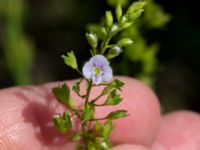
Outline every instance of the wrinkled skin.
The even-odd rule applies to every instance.
[[[175,112],[160,118],[160,107],[157,99],[154,93],[146,86],[139,81],[125,77],[116,77],[126,83],[125,84],[122,94],[124,101],[117,106],[111,107],[102,107],[97,109],[96,114],[99,117],[104,116],[112,110],[121,109],[127,109],[130,116],[115,121],[116,126],[111,137],[111,139],[115,146],[111,150],[151,150],[149,149],[158,150],[200,150],[200,124],[200,118],[199,114],[191,112]],[[38,86],[32,86],[14,87],[0,90],[0,150],[61,150],[75,150],[76,144],[78,143],[67,141],[65,137],[57,133],[52,123],[52,117],[56,114],[63,112],[66,109],[60,105],[55,99],[51,91],[53,87],[56,87],[63,82],[57,82],[55,83],[50,83]],[[76,102],[79,107],[84,103],[73,92],[72,96]],[[92,92],[91,98],[97,96],[101,89],[102,88],[95,88]],[[76,130],[80,123],[73,119],[74,123],[73,130]],[[75,80],[65,82],[71,87]],[[82,84],[82,93],[86,87]]]

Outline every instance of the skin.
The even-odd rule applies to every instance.
[[[200,150],[200,115],[197,113],[189,111],[176,111],[178,112],[173,112],[166,115],[162,119],[160,131],[152,147],[153,150]]]
[[[61,82],[54,83],[50,83],[39,86],[34,86],[14,87],[0,90],[0,150],[11,150],[15,149],[26,150],[27,148],[30,150],[71,150],[75,150],[76,144],[66,140],[65,137],[57,133],[52,123],[52,119],[54,115],[62,112],[66,109],[56,101],[51,91],[53,87],[57,87]],[[176,142],[183,136],[175,137],[177,134],[166,135],[173,123],[168,125],[170,127],[162,127],[169,122],[174,122],[169,117],[165,116],[162,120],[160,117],[160,107],[157,99],[154,93],[146,86],[137,80],[125,77],[116,77],[126,83],[123,89],[122,96],[125,100],[116,108],[120,109],[124,109],[128,110],[129,116],[123,119],[116,120],[115,122],[116,126],[111,137],[111,139],[115,146],[111,150],[150,150],[151,145],[153,144],[153,150],[166,150],[158,147],[157,145],[165,144],[163,141],[171,136]],[[191,118],[189,126],[187,129],[195,122],[195,128],[193,128],[194,132],[190,131],[194,134],[196,130],[200,131],[196,124],[200,124],[200,119],[199,114],[196,114],[190,113],[187,118]],[[101,107],[96,110],[96,116],[100,117],[105,115],[117,107],[109,107],[105,108]],[[83,103],[76,95],[72,93],[73,98],[80,108]],[[91,99],[98,95],[102,88],[97,88],[92,91]],[[73,118],[73,130],[77,130],[79,123]],[[178,118],[185,115],[184,113],[177,115],[171,114],[171,118]],[[71,87],[75,80],[71,81],[65,82]],[[84,90],[84,85],[82,85],[82,93]],[[178,131],[184,133],[184,129]],[[171,150],[180,150],[178,149],[168,149]],[[180,122],[184,122],[184,118]],[[173,145],[173,143],[169,143],[169,145]],[[195,139],[196,135],[192,138]],[[194,150],[200,150],[198,149],[191,149]],[[99,103],[103,100],[102,98]]]

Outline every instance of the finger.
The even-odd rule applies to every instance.
[[[55,130],[52,123],[52,119],[53,113],[48,106],[51,100],[45,90],[41,88],[31,86],[33,87],[19,87],[11,88],[3,90],[0,90],[0,149],[3,150],[17,149],[24,150],[29,149],[29,150],[52,149],[59,149],[61,150],[67,147],[72,150],[75,149],[75,144],[66,142],[66,139],[59,135]]]
[[[97,108],[96,112],[96,116],[100,118],[105,116],[111,111],[118,109],[124,109],[128,110],[129,116],[125,118],[116,120],[115,122],[116,126],[111,137],[112,141],[116,144],[125,143],[134,143],[149,146],[153,141],[159,127],[160,121],[160,109],[158,101],[154,93],[149,88],[139,81],[131,78],[123,77],[116,77],[121,80],[126,84],[122,90],[123,92],[121,93],[124,100],[119,105],[110,107],[106,106]],[[92,92],[91,99],[96,97],[100,92],[103,88],[95,88]],[[54,83],[52,84],[48,84],[45,86],[49,89],[58,85]],[[77,97],[77,96],[72,93],[72,95],[76,100],[79,99],[76,103],[84,102]],[[102,98],[99,103],[101,103],[106,98]],[[69,82],[68,85],[71,86],[73,82]]]
[[[129,144],[123,144],[125,145],[120,145],[112,148],[111,150],[150,150],[150,149],[143,146],[137,145],[129,145],[131,144],[127,145]]]
[[[30,150],[46,148],[51,149],[66,149],[66,146],[69,150],[71,149],[75,149],[75,144],[68,141],[63,137],[57,134],[54,127],[53,128],[52,119],[53,115],[60,111],[61,112],[63,108],[59,106],[52,93],[52,87],[57,87],[59,83],[51,83],[53,84],[48,84],[38,87],[18,87],[4,90],[0,91],[0,139],[0,149],[26,149],[28,146]],[[117,125],[112,136],[113,141],[117,143],[135,143],[149,145],[154,139],[159,122],[160,115],[158,102],[155,96],[150,89],[145,86],[141,83],[135,80],[128,78],[119,78],[124,81],[126,85],[123,90],[123,96],[125,100],[119,107],[124,109],[128,109],[130,117],[124,118],[126,119],[116,121]],[[78,97],[72,93],[72,97],[76,100],[77,104],[81,104],[82,100],[78,99]],[[106,109],[99,110],[101,109],[97,110],[97,114],[101,115],[107,111]],[[96,96],[100,89],[95,89],[91,95]],[[75,81],[71,81],[67,82],[71,87],[74,82]],[[108,108],[111,110],[112,108]]]
[[[155,142],[152,147],[153,150],[200,150],[200,114],[194,112],[186,111],[177,111],[179,112],[174,112],[167,115],[163,118],[160,131],[157,137]]]

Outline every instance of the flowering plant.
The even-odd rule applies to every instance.
[[[92,32],[86,33],[86,37],[91,47],[90,51],[92,56],[89,61],[84,64],[81,72],[79,69],[76,58],[73,51],[68,53],[62,56],[64,60],[65,64],[76,70],[84,78],[79,81],[73,85],[72,89],[80,98],[84,100],[84,105],[80,108],[78,108],[73,100],[70,96],[70,90],[66,83],[59,87],[53,88],[53,92],[57,100],[69,109],[60,115],[56,115],[53,120],[54,124],[58,131],[64,134],[67,134],[73,126],[72,117],[77,117],[81,123],[81,127],[79,131],[71,136],[72,140],[80,141],[77,147],[78,150],[108,150],[112,145],[109,139],[109,137],[114,127],[113,119],[117,119],[122,118],[128,116],[127,111],[122,109],[111,112],[106,116],[102,118],[96,118],[95,113],[96,107],[116,105],[120,103],[124,99],[118,94],[121,90],[121,88],[124,84],[123,82],[117,79],[112,80],[113,76],[113,72],[110,66],[110,61],[121,53],[123,47],[132,44],[133,42],[129,37],[121,39],[115,44],[110,44],[111,39],[118,33],[121,32],[131,26],[135,21],[142,13],[145,2],[140,1],[134,3],[130,5],[126,12],[123,15],[122,9],[120,5],[117,6],[115,13],[117,21],[114,23],[113,15],[111,11],[106,11],[105,18],[105,24],[103,25],[98,33]],[[91,100],[90,96],[92,88],[98,86],[104,86],[104,87],[100,94],[95,98]],[[86,91],[84,95],[81,95],[80,90],[81,89],[80,85],[84,79],[87,86]],[[105,101],[101,104],[97,103],[97,102],[102,96],[106,97]],[[105,119],[104,123],[100,122]]]

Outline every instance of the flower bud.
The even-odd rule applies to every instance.
[[[111,11],[106,11],[106,23],[110,28],[113,24],[113,17]]]
[[[118,30],[118,25],[116,24],[114,24],[111,29],[111,33],[113,33]]]
[[[98,47],[97,46],[98,41],[97,37],[95,33],[86,33],[86,37],[89,44],[94,48]]]
[[[129,27],[134,23],[132,22],[126,22],[128,23],[124,23],[121,27],[121,28],[125,29]]]
[[[122,52],[121,47],[117,46],[115,46],[111,48],[108,53],[107,56],[108,59],[112,59],[117,56]]]
[[[123,24],[127,21],[127,17],[123,16],[122,16],[121,20],[121,24]]]
[[[122,46],[127,46],[133,43],[133,41],[129,38],[123,38],[125,39],[121,39],[121,40],[117,42],[117,45]]]
[[[142,9],[143,9],[146,4],[146,2],[142,2],[141,1],[137,2],[133,2],[130,6],[127,11],[127,14],[130,14],[134,12],[134,13],[141,10]]]
[[[116,16],[118,21],[119,21],[122,15],[122,8],[120,4],[118,4],[116,8]]]
[[[105,28],[106,27],[102,27],[101,29],[101,33],[104,39],[107,35],[107,32]]]

